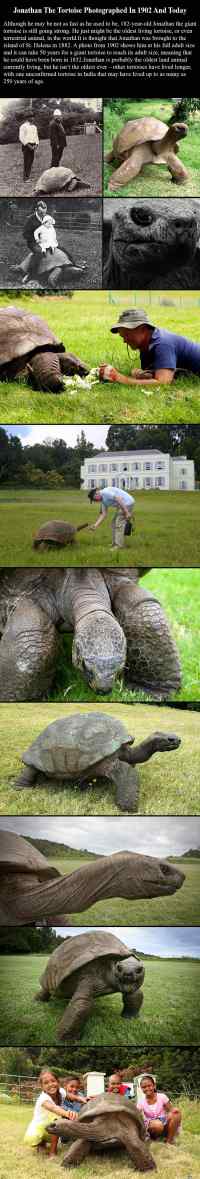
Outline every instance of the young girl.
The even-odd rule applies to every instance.
[[[45,215],[41,224],[35,229],[34,234],[34,238],[36,242],[39,246],[44,255],[49,248],[52,254],[58,245],[55,227],[55,219],[49,215]]]
[[[59,1082],[53,1073],[46,1069],[43,1069],[38,1080],[41,1082],[42,1090],[36,1101],[34,1111],[33,1117],[27,1128],[24,1139],[24,1143],[39,1150],[45,1150],[49,1137],[47,1130],[48,1124],[50,1124],[55,1115],[60,1116],[62,1103],[64,1102],[66,1095],[65,1089],[59,1086]],[[51,1156],[55,1155],[57,1151],[58,1139],[57,1135],[52,1135],[49,1154]],[[76,1113],[62,1108],[62,1117],[72,1120],[76,1118]]]
[[[156,1138],[162,1136],[166,1138],[168,1144],[172,1144],[176,1135],[179,1131],[181,1120],[181,1115],[180,1110],[172,1106],[166,1094],[157,1090],[155,1079],[150,1075],[143,1075],[140,1081],[140,1088],[142,1091],[142,1095],[137,1101],[137,1108],[143,1115],[147,1131],[151,1138]]]

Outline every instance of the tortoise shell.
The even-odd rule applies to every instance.
[[[64,545],[71,542],[76,532],[76,527],[68,522],[59,520],[52,520],[41,525],[35,538],[38,541],[50,541],[54,542],[59,545]]]
[[[49,193],[55,191],[55,189],[62,189],[68,186],[72,180],[77,179],[73,171],[69,168],[62,166],[58,166],[47,169],[42,173],[37,182],[35,186],[35,192],[47,192]]]
[[[111,757],[118,751],[122,744],[133,743],[133,738],[129,736],[124,726],[118,719],[99,712],[84,713],[75,713],[65,718],[58,719],[49,725],[36,739],[22,756],[23,761],[50,776],[71,778],[78,777],[105,757]]]
[[[164,123],[152,117],[145,117],[140,119],[132,120],[127,121],[115,138],[115,147],[119,155],[123,155],[142,143],[162,140],[169,130],[168,126]]]
[[[21,836],[13,832],[0,830],[0,875],[11,873],[35,873],[47,879],[51,879],[59,876],[59,872],[51,866],[40,851]]]
[[[14,360],[32,354],[36,351],[50,350],[58,352],[65,352],[65,347],[54,335],[46,322],[38,316],[19,309],[14,306],[10,307],[0,308],[0,367]]]
[[[131,950],[117,937],[106,930],[102,929],[85,933],[72,937],[66,937],[64,942],[51,955],[49,961],[40,981],[43,987],[47,985],[50,992],[55,992],[62,982],[72,974],[91,962],[101,957],[110,956],[116,958],[128,958],[132,956]]]

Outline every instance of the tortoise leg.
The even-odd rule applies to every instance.
[[[167,156],[166,162],[169,170],[172,176],[173,181],[178,184],[184,183],[184,182],[188,177],[188,173],[182,162],[180,160],[175,153],[176,152],[171,151]]]
[[[134,149],[132,153],[111,176],[108,187],[112,192],[118,188],[127,184],[138,176],[144,164],[150,162],[152,158],[151,153],[146,145],[141,145]]]
[[[81,978],[71,999],[66,1008],[62,1019],[58,1027],[58,1036],[59,1040],[66,1040],[68,1036],[78,1036],[78,1035],[82,1028],[83,1024],[88,1017],[91,1011],[94,996],[91,981],[90,974],[84,974],[84,978]]]
[[[127,642],[127,654],[126,677],[130,687],[140,687],[156,696],[165,698],[173,692],[178,691],[181,685],[181,675],[179,658],[176,646],[171,634],[167,619],[163,610],[153,594],[145,589],[142,585],[133,584],[132,580],[124,582],[122,578],[121,583],[117,582],[112,595],[114,612],[124,632]]]
[[[125,1119],[119,1119],[118,1130],[118,1139],[119,1145],[123,1146],[132,1160],[134,1165],[134,1169],[140,1172],[144,1172],[157,1169],[149,1149],[149,1144],[140,1138],[138,1129],[133,1125],[130,1126],[130,1120],[127,1116],[127,1121],[125,1125]]]
[[[139,778],[136,770],[129,765],[124,760],[116,759],[108,768],[107,773],[105,770],[105,777],[109,778],[109,781],[112,781],[116,787],[116,802],[121,810],[136,813],[138,808],[139,782]]]
[[[21,789],[35,785],[37,776],[36,771],[33,767],[26,766],[19,776],[16,780],[14,785],[16,789]]]
[[[0,701],[22,701],[41,700],[52,683],[58,646],[57,632],[51,621],[42,609],[32,600],[24,595],[10,616],[4,630],[0,644]]]
[[[89,1154],[91,1150],[91,1146],[90,1142],[82,1139],[77,1142],[72,1143],[64,1157],[62,1164],[61,1164],[63,1168],[67,1168],[69,1166],[73,1166],[77,1165],[82,1162],[85,1157]]]
[[[61,371],[59,354],[53,351],[46,351],[42,352],[39,352],[32,356],[29,365],[29,372],[34,379],[34,385],[40,389],[50,391],[56,394],[60,392],[63,388],[63,384]]]

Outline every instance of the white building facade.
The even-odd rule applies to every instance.
[[[100,453],[85,459],[80,472],[81,485],[83,489],[90,489],[94,487],[115,486],[129,490],[148,490],[152,489],[182,491],[195,491],[195,475],[194,462],[184,456],[173,458],[168,454],[157,450],[137,451]]]

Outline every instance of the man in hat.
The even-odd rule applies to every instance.
[[[125,490],[114,486],[107,486],[103,488],[92,488],[88,493],[88,497],[91,503],[96,502],[100,502],[100,514],[96,520],[95,524],[91,525],[91,529],[96,530],[106,520],[109,507],[114,507],[116,511],[112,521],[112,547],[122,547],[124,543],[125,528],[127,533],[131,532],[131,518],[134,502],[134,498],[128,494]]]
[[[176,375],[195,374],[200,376],[200,345],[183,336],[155,327],[149,319],[145,311],[140,309],[134,309],[123,312],[120,316],[118,322],[110,329],[113,334],[119,334],[127,345],[133,350],[140,350],[141,369],[132,369],[131,378],[123,376],[123,382],[130,385],[150,382],[155,385],[164,384],[170,384]],[[116,381],[120,375],[116,374]]]
[[[49,131],[52,152],[51,167],[55,167],[59,166],[63,151],[66,144],[66,136],[64,128],[62,121],[62,113],[60,108],[56,108],[53,113],[53,116],[50,122]]]

